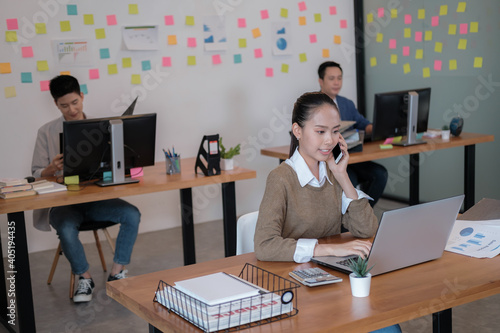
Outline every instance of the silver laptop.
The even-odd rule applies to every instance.
[[[384,212],[383,214],[368,257],[368,267],[374,266],[370,273],[374,276],[432,260],[437,259],[441,257],[463,201],[464,195],[454,197]],[[342,257],[324,256],[322,257],[313,257],[312,261],[336,270],[349,274],[350,270],[344,263],[350,258],[356,258],[356,256]]]

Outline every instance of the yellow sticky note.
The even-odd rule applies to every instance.
[[[176,45],[177,43],[177,39],[176,35],[168,35],[167,38],[167,44],[170,45]]]
[[[402,139],[402,136],[395,136],[397,137],[393,137],[393,141],[391,142],[395,143],[399,143]]]
[[[46,28],[46,24],[44,23],[35,23],[35,28],[36,34],[45,34],[47,33]]]
[[[370,60],[370,66],[373,67],[377,66],[377,58],[375,57],[371,57]]]
[[[453,59],[449,60],[449,70],[457,70],[457,61],[456,59]]]
[[[132,59],[129,57],[125,58],[122,58],[122,68],[128,68],[132,67]]]
[[[478,22],[470,22],[470,33],[477,33],[478,31]]]
[[[391,18],[397,18],[398,16],[398,10],[396,9],[392,9],[390,10],[391,16]]]
[[[376,38],[376,42],[381,43],[383,42],[383,34],[381,33],[377,33]]]
[[[288,9],[284,8],[281,8],[280,12],[280,16],[284,18],[287,18],[288,16]]]
[[[304,16],[300,16],[299,19],[299,25],[303,26],[306,25],[306,17]]]
[[[15,31],[11,31],[7,30],[5,33],[6,38],[6,42],[16,42],[18,40],[17,36],[17,32]]]
[[[458,45],[458,49],[463,50],[465,50],[467,46],[467,39],[460,39]]]
[[[11,64],[9,63],[0,63],[0,74],[7,74],[12,72],[11,68]]]
[[[430,31],[425,31],[424,38],[425,41],[431,41],[432,39],[433,34],[432,31],[428,30]]]
[[[425,67],[422,69],[423,73],[423,78],[431,77],[430,76],[430,69],[429,67]]]
[[[465,12],[466,6],[466,2],[459,2],[457,8],[457,12]]]
[[[247,44],[247,43],[246,39],[242,38],[240,38],[238,42],[239,48],[246,48]]]
[[[481,57],[475,57],[474,59],[474,63],[473,67],[476,68],[482,68],[483,64],[483,58]]]
[[[197,65],[196,64],[196,57],[194,56],[188,56],[187,59],[187,64],[191,66]]]
[[[367,23],[369,23],[373,22],[373,13],[368,13],[367,16]]]
[[[132,74],[131,77],[131,84],[135,84],[137,85],[141,84],[141,78],[140,74]]]
[[[97,39],[104,39],[106,38],[105,29],[103,28],[98,28],[100,29],[95,29],[96,40]]]
[[[40,71],[48,71],[49,69],[48,62],[44,60],[40,61],[37,61],[37,70]]]
[[[330,50],[328,49],[322,49],[322,57],[325,58],[329,58],[330,56]]]
[[[299,57],[300,62],[305,62],[307,61],[307,57],[306,53],[301,53],[300,52]]]
[[[456,35],[456,32],[457,28],[456,24],[449,24],[448,33],[450,35]]]
[[[8,86],[10,87],[5,87],[4,90],[5,94],[5,98],[17,97],[15,86]]]
[[[84,20],[84,24],[87,25],[93,25],[94,23],[94,19],[93,14],[84,14],[83,16]]]
[[[286,73],[290,72],[289,71],[289,65],[287,64],[282,64],[281,68],[281,72]]]
[[[261,33],[259,28],[256,28],[252,29],[252,34],[254,38],[257,38],[261,36]]]
[[[404,38],[411,38],[411,28],[405,28],[404,31]]]
[[[320,13],[316,13],[315,15],[314,13],[314,21],[318,23],[322,21],[322,18]]]
[[[403,68],[404,70],[404,74],[410,73],[411,72],[411,68],[409,63],[405,63],[407,64],[404,64]]]
[[[425,9],[419,9],[418,12],[418,19],[425,19]]]
[[[398,55],[396,54],[391,54],[390,59],[390,63],[393,64],[397,64],[398,62]]]
[[[60,28],[61,32],[66,32],[71,31],[71,28],[70,21],[60,21]]]
[[[341,44],[341,36],[339,35],[334,35],[334,44]]]
[[[118,68],[116,64],[109,64],[108,67],[108,74],[110,75],[119,73],[118,72]]]
[[[129,4],[128,6],[129,14],[134,15],[138,14],[139,13],[138,6],[137,4]]]
[[[186,16],[185,20],[185,24],[187,25],[194,26],[195,24],[195,20],[194,16]]]
[[[447,15],[448,11],[448,6],[446,5],[441,5],[440,8],[439,15],[442,16]]]
[[[415,59],[423,59],[423,49],[416,49]]]
[[[435,45],[434,51],[438,53],[442,53],[442,46],[443,46],[441,42],[436,42]]]
[[[75,176],[68,176],[64,177],[64,183],[67,185],[78,185],[79,183],[79,176],[77,175],[73,175]]]

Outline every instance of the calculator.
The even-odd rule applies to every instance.
[[[341,282],[342,278],[332,275],[320,268],[316,267],[315,268],[311,268],[296,270],[289,272],[289,275],[303,284],[310,287],[321,285]]]

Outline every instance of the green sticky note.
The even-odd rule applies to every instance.
[[[423,73],[423,78],[431,77],[430,76],[430,69],[429,67],[425,67],[422,69]]]
[[[317,22],[321,22],[322,20],[321,14],[320,13],[316,13],[315,15],[314,13],[314,21]]]
[[[195,20],[194,16],[186,16],[185,20],[185,24],[190,26],[194,26],[195,24]]]
[[[423,49],[417,49],[416,51],[415,58],[418,59],[423,59]]]
[[[288,16],[288,9],[284,8],[281,8],[280,12],[280,16],[284,18],[287,18]]]
[[[449,61],[449,70],[456,70],[457,68],[457,61],[456,59],[452,59],[450,60]]]
[[[458,49],[463,50],[465,50],[467,46],[467,39],[460,39],[458,45]]]
[[[122,58],[122,67],[124,68],[128,68],[132,67],[132,59],[129,57],[125,58]]]
[[[478,31],[478,22],[471,22],[470,25],[470,33],[477,33]]]
[[[435,45],[435,49],[434,47],[435,52],[440,53],[442,52],[442,48],[443,44],[440,42],[436,42]]]
[[[97,39],[104,39],[106,38],[105,29],[103,28],[98,28],[100,29],[95,29],[96,40]]]
[[[398,62],[398,55],[396,54],[391,54],[390,61],[391,64],[397,64]]]
[[[35,23],[35,26],[36,34],[44,34],[48,33],[46,31],[46,24],[44,23]]]
[[[299,57],[300,62],[305,62],[307,61],[307,57],[306,53],[301,53],[300,52]]]
[[[247,44],[247,43],[246,39],[242,38],[241,38],[238,40],[239,48],[246,48]]]
[[[289,71],[289,65],[287,64],[282,64],[281,68],[281,72],[286,73],[290,72]]]
[[[84,24],[87,25],[93,25],[94,23],[94,19],[93,14],[84,14]]]
[[[474,63],[473,67],[476,68],[482,68],[483,64],[483,58],[481,57],[475,57],[474,59]]]
[[[403,68],[404,70],[404,74],[410,73],[411,72],[411,68],[409,63],[405,63],[407,64],[404,64]]]
[[[22,72],[21,75],[21,82],[24,83],[32,83],[32,73],[30,72]]]
[[[188,56],[187,59],[187,64],[191,66],[195,66],[196,64],[196,56]]]
[[[78,185],[79,183],[79,176],[77,175],[73,175],[75,176],[70,176],[64,177],[64,183],[67,185]]]
[[[381,144],[378,146],[382,149],[392,149],[393,147],[393,145],[391,144]]]
[[[40,61],[37,61],[37,67],[38,71],[48,71],[49,69],[48,62],[44,60]]]
[[[137,4],[129,4],[128,8],[129,10],[129,14],[134,15],[138,14],[139,13],[138,6]]]
[[[137,85],[141,84],[141,76],[138,74],[132,74],[131,77],[131,84],[135,84]]]
[[[9,30],[5,32],[6,40],[6,42],[16,42],[18,40],[17,36],[17,32],[15,31],[9,31]]]
[[[66,32],[71,31],[71,28],[70,21],[60,21],[60,28],[61,32]]]
[[[108,65],[108,74],[110,75],[119,73],[118,72],[118,68],[116,64],[112,64]]]

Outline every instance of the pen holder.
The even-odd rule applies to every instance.
[[[171,175],[173,174],[177,174],[181,173],[181,160],[179,156],[174,156],[172,157],[166,157],[166,173]]]

